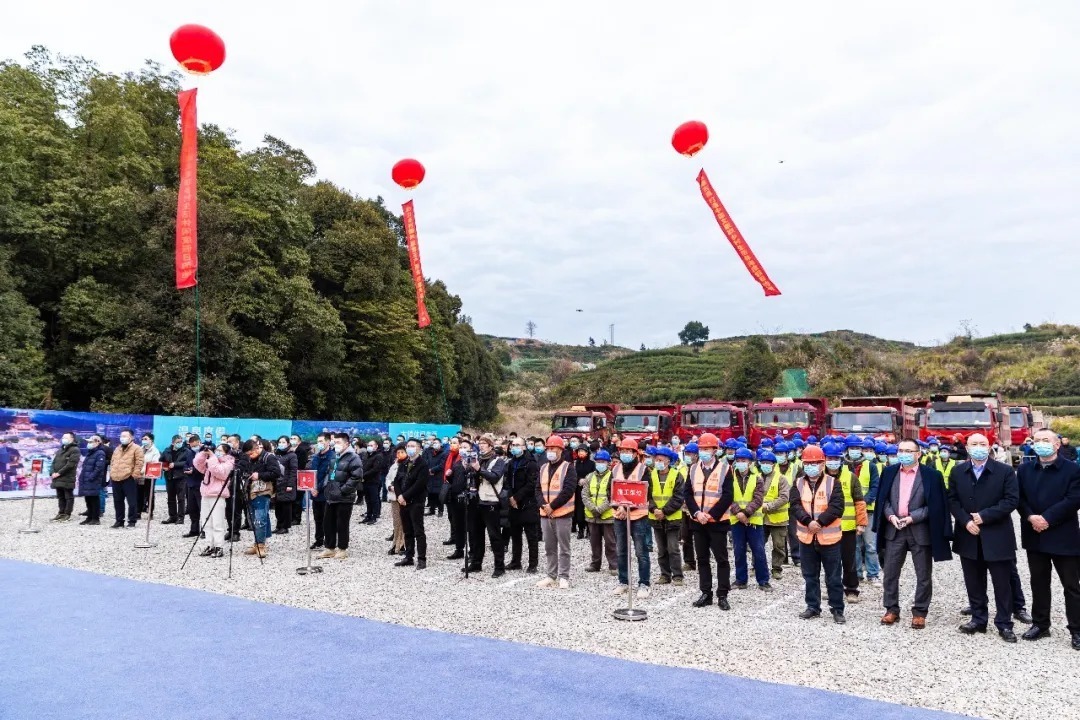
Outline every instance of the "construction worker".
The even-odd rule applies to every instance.
[[[790,510],[801,546],[802,574],[804,579],[806,609],[798,616],[804,620],[821,616],[821,573],[824,568],[829,606],[835,622],[841,624],[846,623],[841,560],[839,548],[842,537],[841,520],[845,507],[845,497],[837,479],[822,470],[827,457],[821,448],[810,444],[803,452],[803,471],[796,480]]]
[[[732,478],[733,501],[729,511],[735,566],[735,589],[745,589],[748,584],[748,565],[746,555],[748,546],[753,558],[755,579],[761,590],[771,592],[768,565],[764,549],[764,536],[762,507],[765,489],[765,484],[759,481],[760,477],[756,468],[752,467],[753,454],[747,447],[736,450],[734,466],[728,471]]]
[[[645,536],[649,532],[648,507],[632,508],[616,507],[614,511],[614,526],[616,541],[618,576],[619,583],[612,593],[618,595],[626,594],[629,590],[629,555],[626,520],[629,515],[630,533],[638,565],[638,579],[637,600],[643,600],[649,598],[651,581],[650,555],[647,549]],[[642,460],[642,453],[633,439],[625,439],[620,444],[618,462],[613,465],[613,481],[633,481],[648,483],[647,495],[651,498],[651,485],[648,481],[646,473],[650,470]]]
[[[581,495],[591,544],[591,563],[585,572],[600,572],[602,564],[602,550],[607,559],[609,572],[613,575],[617,574],[617,555],[615,546],[614,515],[610,500],[611,456],[605,449],[597,450],[594,460],[596,469],[588,475]]]
[[[726,510],[730,507],[733,497],[730,476],[725,462],[718,458],[719,442],[713,433],[703,433],[698,440],[699,461],[690,468],[686,499],[687,510],[692,518],[692,535],[697,563],[701,596],[693,603],[693,607],[703,607],[713,604],[713,581],[710,551],[717,566],[716,601],[721,610],[730,610],[728,595],[730,588],[730,568],[727,545],[729,527]]]
[[[649,502],[649,513],[656,544],[660,571],[659,584],[683,585],[683,574],[679,541],[683,515],[685,477],[677,466],[678,454],[670,448],[660,448],[654,460],[654,466],[649,474],[652,490]]]
[[[772,542],[771,559],[771,573],[773,581],[780,579],[787,552],[787,541],[789,514],[789,498],[791,485],[793,478],[793,468],[790,463],[781,464],[777,462],[781,456],[787,457],[782,451],[780,457],[766,449],[758,452],[759,481],[765,488],[762,507],[764,539]],[[778,443],[777,450],[783,448],[787,442]]]
[[[786,456],[780,448],[776,455],[778,463],[777,468],[778,473],[789,479],[789,486],[793,486],[795,478],[801,473],[802,463],[797,454],[800,447],[796,444],[804,441],[794,440],[786,443],[787,449]],[[785,561],[789,561],[797,568],[800,564],[800,544],[796,535],[794,523],[786,522],[787,530],[787,540],[786,544],[787,550]],[[790,499],[790,487],[789,488],[789,501]]]
[[[551,435],[544,444],[545,460],[539,470],[537,489],[537,502],[540,507],[541,524],[546,556],[546,577],[537,583],[537,587],[545,588],[554,587],[569,589],[570,553],[570,531],[577,480],[573,462],[564,461],[563,454],[565,443],[562,437]]]
[[[856,477],[864,497],[866,512],[869,518],[873,513],[879,485],[879,473],[873,462],[867,461],[864,455],[868,448],[872,453],[874,442],[869,438],[861,439],[855,438],[856,446],[847,443],[847,456],[844,471]],[[855,559],[855,571],[860,582],[865,578],[868,584],[873,585],[879,583],[880,571],[876,536],[868,523],[863,533],[856,536]]]
[[[882,473],[886,466],[887,461],[886,458],[888,447],[888,443],[881,441],[877,441],[874,448],[875,452],[874,465],[876,468],[880,479]]]
[[[845,447],[840,443],[827,443],[822,449],[825,459],[825,473],[836,480],[841,487],[845,503],[841,520],[842,536],[840,544],[840,551],[842,560],[844,593],[848,602],[854,603],[858,602],[858,576],[856,572],[856,542],[868,521],[860,482],[853,482],[854,476],[849,472],[845,473],[844,461]]]
[[[929,464],[933,465],[937,459],[940,451],[940,443],[938,437],[931,436],[926,439],[926,445],[921,462],[923,464]]]
[[[724,444],[724,459],[729,465],[734,461],[735,451],[739,448],[740,444],[736,439],[728,439]],[[699,442],[699,448],[700,446],[700,440]]]
[[[950,476],[956,464],[956,460],[952,456],[950,446],[946,445],[939,448],[938,458],[934,461],[933,466],[943,477],[946,490],[948,489],[949,485]]]
[[[696,570],[696,563],[692,533],[692,519],[686,510],[685,497],[685,484],[684,487],[684,511],[681,526],[680,539],[682,543],[683,571]],[[684,481],[688,481],[690,469],[698,460],[698,453],[699,449],[696,441],[686,444],[683,453],[683,461],[679,467]]]
[[[806,441],[806,446],[819,446],[818,439],[815,435],[809,435]],[[805,453],[805,447],[804,450]]]
[[[885,454],[885,460],[886,466],[890,465],[899,464],[898,449],[898,445],[894,444],[890,444],[886,447]]]

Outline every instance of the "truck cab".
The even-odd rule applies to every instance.
[[[618,411],[615,416],[614,431],[625,439],[632,439],[638,442],[643,440],[651,444],[669,441],[678,429],[677,416],[677,406],[639,405],[632,408],[625,408]]]
[[[741,401],[726,401],[707,399],[700,399],[681,407],[681,428],[678,434],[683,442],[687,442],[691,437],[708,432],[717,436],[721,442],[748,434],[748,403]]]
[[[1007,449],[1012,447],[1012,435],[1009,425],[1009,420],[997,395],[971,393],[966,395],[932,395],[928,407],[923,411],[920,437],[924,440],[932,436],[940,438],[950,438],[960,434],[965,440],[971,435],[977,433],[985,435],[991,444],[998,443]]]
[[[804,438],[811,434],[823,436],[827,411],[827,400],[823,398],[773,398],[770,402],[756,403],[751,406],[752,417],[751,422],[750,443],[757,448],[763,438],[790,438],[798,431]]]
[[[578,435],[587,441],[596,439],[603,443],[609,442],[612,431],[612,421],[618,406],[601,404],[573,406],[568,410],[555,413],[552,420],[552,433],[565,439]]]

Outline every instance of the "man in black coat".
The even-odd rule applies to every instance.
[[[886,466],[881,476],[872,524],[883,569],[883,602],[886,612],[880,623],[893,626],[899,619],[899,577],[906,559],[910,553],[916,576],[916,588],[911,627],[915,629],[924,628],[932,593],[933,562],[950,560],[952,556],[948,542],[952,534],[949,508],[943,476],[934,467],[921,465],[919,447],[913,439],[904,439],[899,445],[900,464]]]
[[[428,492],[429,465],[421,455],[421,442],[414,438],[406,443],[406,461],[400,465],[394,480],[394,487],[397,501],[401,506],[401,517],[405,540],[405,557],[394,564],[399,567],[414,565],[414,554],[416,558],[415,566],[417,570],[425,570],[427,545],[424,524],[424,507]]]
[[[373,439],[366,443],[366,454],[363,459],[364,472],[363,477],[363,487],[366,509],[365,516],[361,524],[376,524],[381,514],[381,494],[382,480],[386,472],[386,457],[379,449],[378,442]]]
[[[965,634],[985,632],[988,622],[987,572],[992,579],[996,608],[995,625],[1003,640],[1013,643],[1017,640],[1012,624],[1013,601],[1010,577],[1016,560],[1016,546],[1012,515],[1019,503],[1019,487],[1015,472],[1008,465],[989,459],[989,442],[984,435],[975,433],[967,440],[967,449],[970,460],[955,467],[951,476],[948,492],[951,512],[955,520],[954,533],[954,552],[960,556],[972,614],[971,620],[958,628]]]
[[[539,507],[536,501],[536,491],[538,479],[538,467],[535,454],[526,448],[527,441],[520,437],[515,437],[510,443],[510,456],[507,464],[505,485],[509,494],[509,527],[504,540],[504,548],[508,540],[511,547],[511,562],[506,566],[507,570],[522,570],[522,533],[525,537],[528,550],[528,564],[525,572],[532,574],[537,572],[538,562],[539,522]]]
[[[1080,466],[1063,458],[1063,447],[1055,433],[1048,429],[1035,432],[1033,448],[1039,462],[1023,464],[1018,471],[1022,545],[1027,552],[1032,588],[1032,626],[1021,636],[1026,640],[1037,640],[1050,635],[1051,583],[1051,568],[1056,569],[1064,590],[1065,610],[1073,648],[1080,651],[1080,522],[1077,515],[1080,510]]]

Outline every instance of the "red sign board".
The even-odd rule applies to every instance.
[[[316,487],[316,471],[312,470],[302,470],[297,472],[297,491],[313,491]]]
[[[149,479],[159,479],[162,474],[162,462],[152,462],[146,464],[145,477]]]
[[[647,507],[647,501],[648,483],[639,481],[616,480],[612,483],[611,496],[613,505],[627,507]]]
[[[39,458],[40,459],[33,459],[31,462],[31,472],[36,475],[41,473],[43,469],[43,460]]]

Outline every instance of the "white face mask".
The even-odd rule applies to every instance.
[[[553,463],[558,459],[559,455],[554,451],[547,451],[546,456],[547,460]]]

